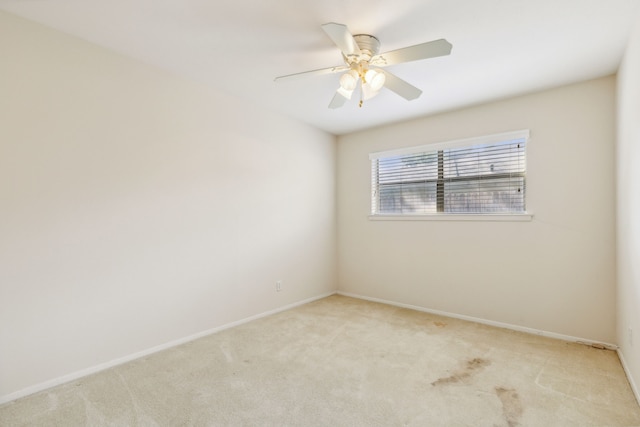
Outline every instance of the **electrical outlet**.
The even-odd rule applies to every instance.
[[[277,281],[276,282],[276,291],[278,292],[282,291],[282,282],[283,281],[279,280]]]

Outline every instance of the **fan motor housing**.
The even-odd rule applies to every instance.
[[[353,36],[353,37],[361,51],[361,55],[353,62],[368,61],[374,56],[378,54],[380,48],[380,44],[379,40],[375,37],[371,35],[365,34],[358,34]]]

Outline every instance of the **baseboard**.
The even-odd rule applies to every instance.
[[[634,380],[629,369],[622,352],[618,348],[617,353],[619,358],[622,366],[627,378],[633,393],[639,405],[640,405],[640,390]]]
[[[565,341],[578,343],[611,350],[618,350],[618,345],[576,337],[515,325],[464,315],[426,308],[424,307],[401,303],[393,301],[370,297],[339,291],[338,290],[337,294],[349,297],[401,307],[446,317],[458,319],[487,325],[551,338]]]
[[[182,338],[175,340],[101,364],[74,372],[60,377],[37,384],[7,395],[0,397],[0,405],[50,388],[70,382],[95,373],[156,353],[228,329],[265,317],[303,305],[335,294],[337,291],[333,291],[290,304],[252,316],[207,330]]]

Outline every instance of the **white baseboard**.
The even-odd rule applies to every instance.
[[[556,339],[599,347],[603,347],[610,350],[617,350],[618,346],[614,344],[560,334],[541,330],[484,319],[437,310],[430,309],[423,307],[376,298],[369,297],[340,291],[337,294],[349,297],[395,306],[447,317],[483,324],[500,328],[512,330]]]
[[[618,348],[617,353],[619,358],[632,390],[639,405],[640,405],[640,390],[634,380],[629,369],[622,352]]]
[[[640,393],[638,387],[631,376],[623,356],[617,345],[581,338],[515,325],[421,307],[392,301],[339,291],[333,291],[287,305],[198,333],[182,338],[104,363],[49,380],[0,397],[0,405],[65,383],[70,382],[95,373],[189,342],[242,324],[284,311],[336,294],[354,298],[396,306],[447,317],[454,318],[497,327],[566,341],[598,346],[617,351],[619,357],[634,394],[640,405]]]
[[[310,298],[239,320],[172,341],[129,355],[59,377],[52,379],[0,397],[0,405],[59,385],[70,382],[95,373],[162,351],[230,328],[237,326],[309,303],[335,294],[337,291],[333,291]]]

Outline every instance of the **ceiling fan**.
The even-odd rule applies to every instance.
[[[274,81],[280,81],[310,75],[344,72],[340,78],[340,85],[330,103],[329,108],[338,108],[343,106],[352,96],[355,91],[359,89],[360,97],[359,106],[362,107],[363,101],[375,97],[384,86],[409,101],[417,98],[422,94],[421,90],[380,67],[446,55],[450,54],[452,46],[447,40],[441,39],[428,42],[379,54],[380,42],[376,37],[366,34],[352,35],[346,25],[331,22],[320,26],[341,51],[345,64],[332,67],[277,77]]]

